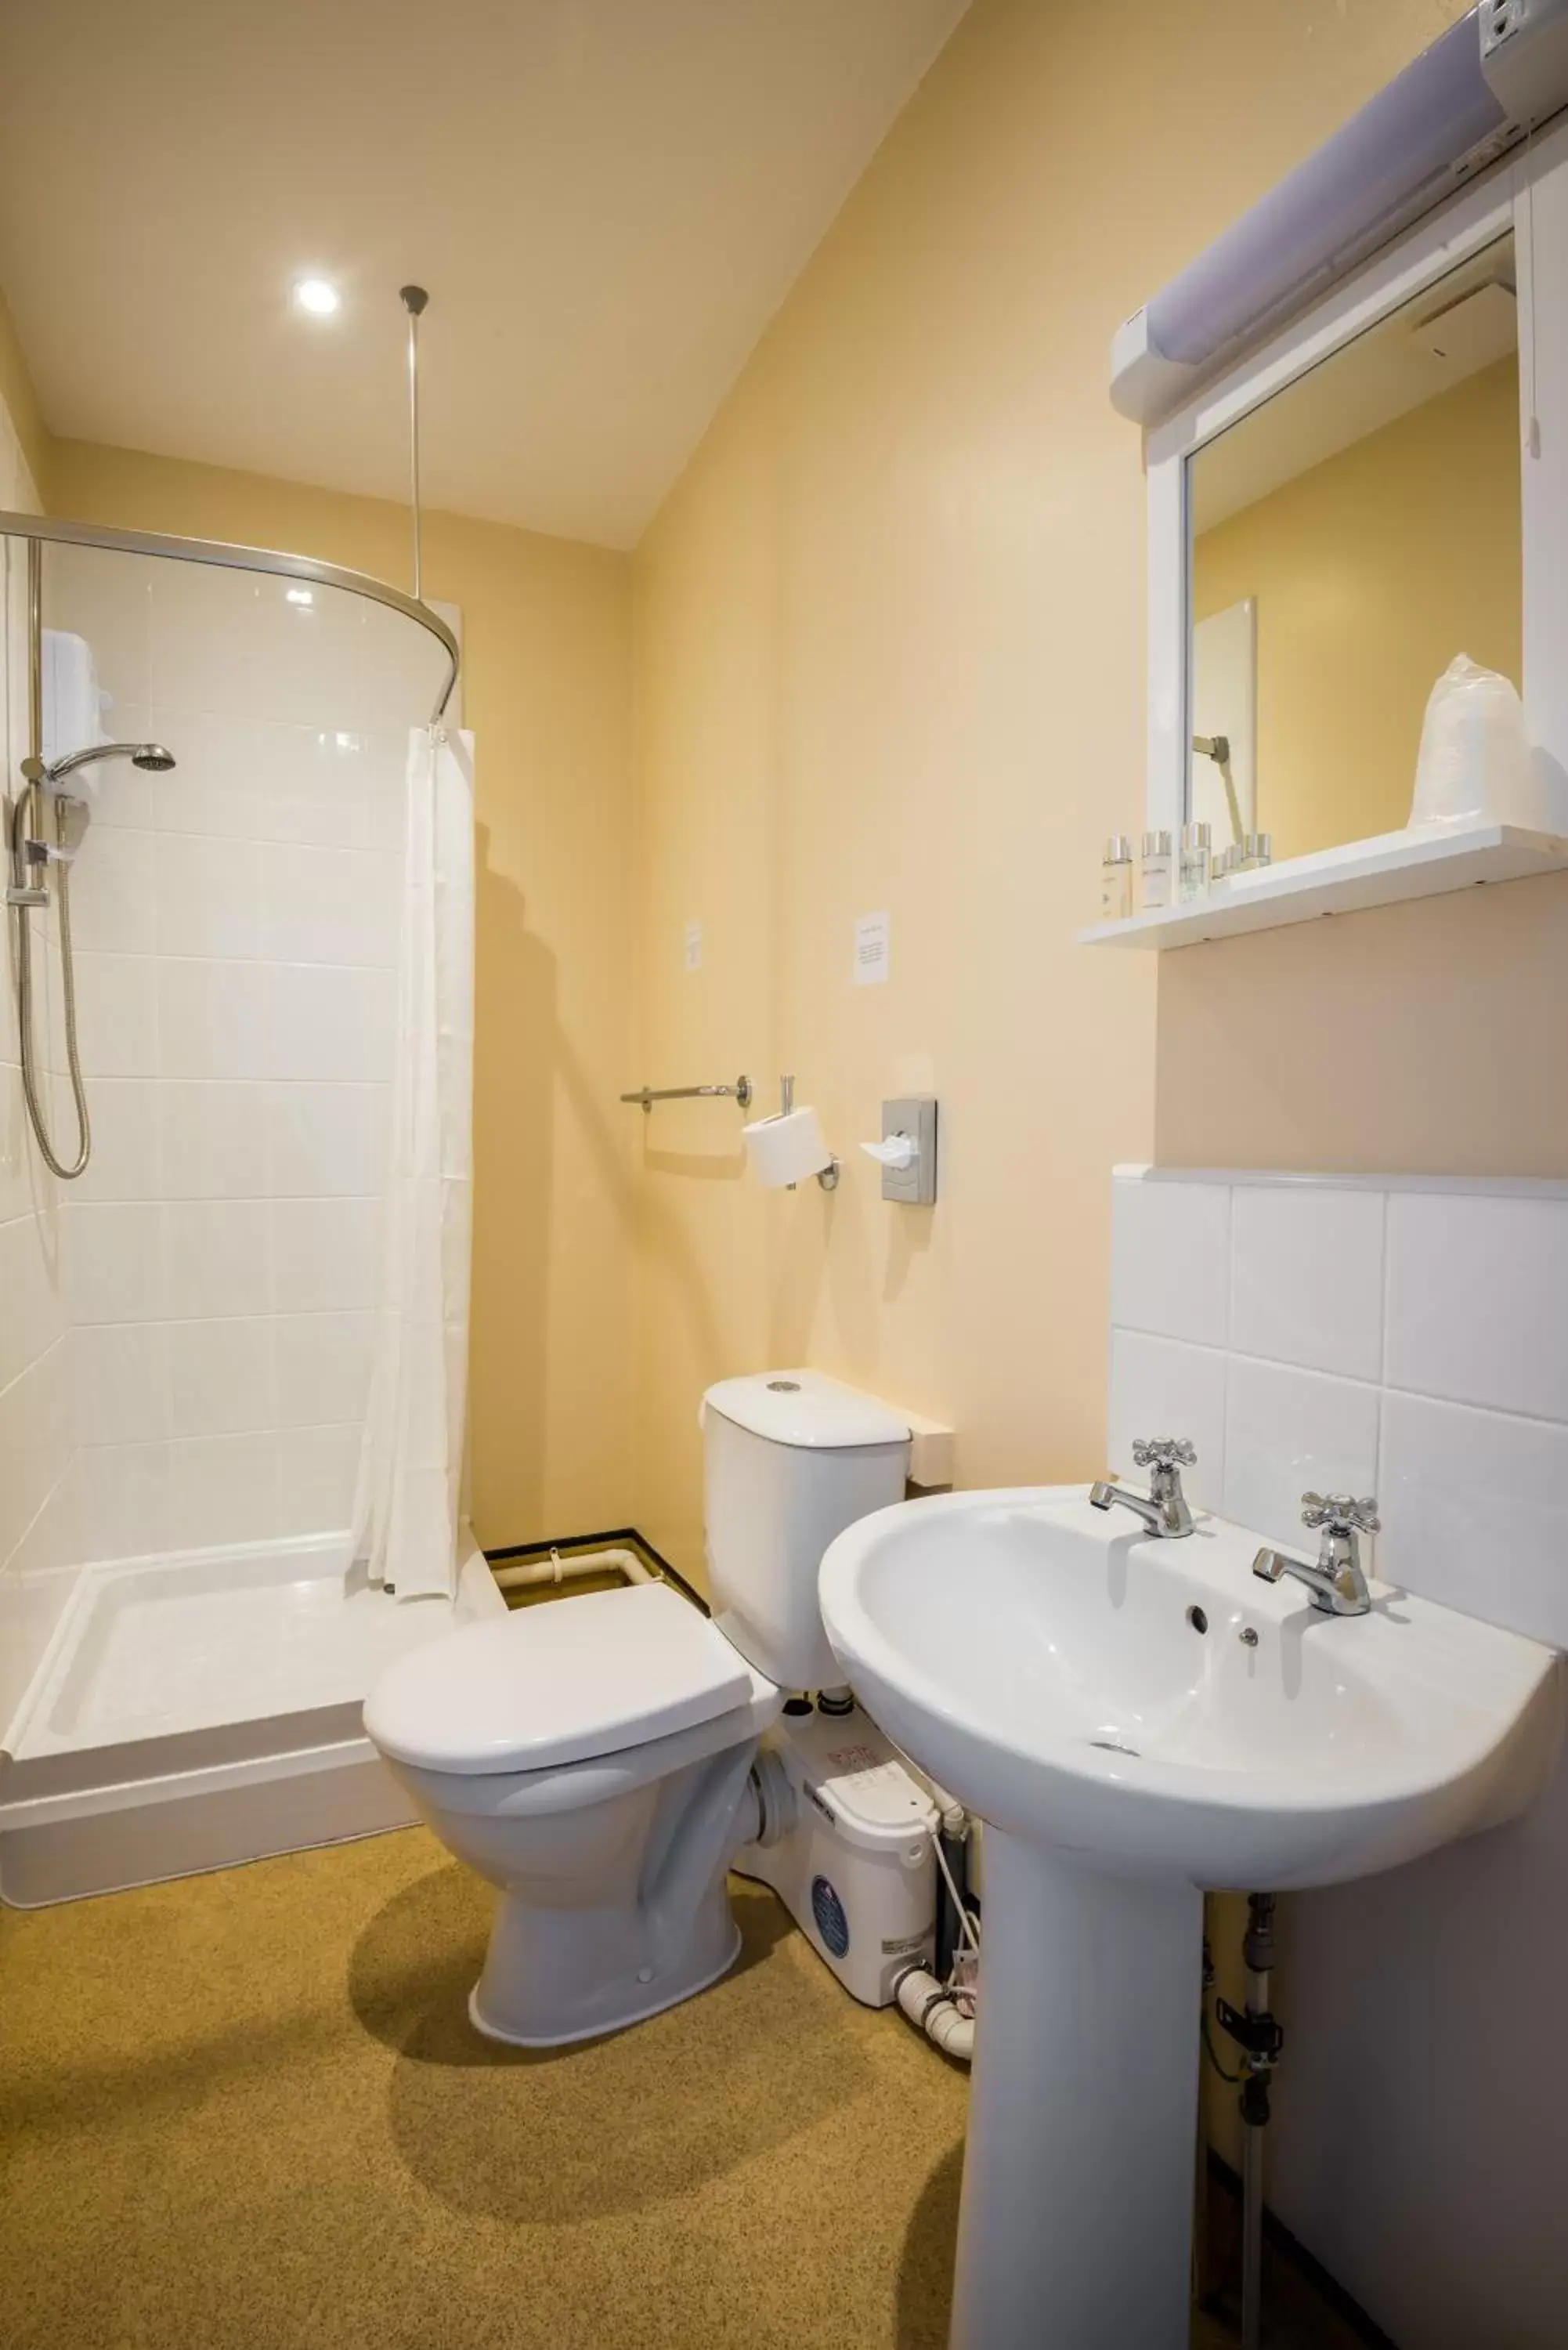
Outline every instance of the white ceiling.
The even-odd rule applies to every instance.
[[[397,497],[407,483],[400,283],[428,286],[422,380],[426,503],[615,546],[636,542],[776,307],[968,0],[0,0],[0,272],[48,423],[59,433]],[[346,309],[330,326],[296,317],[287,289],[306,268],[340,279]]]

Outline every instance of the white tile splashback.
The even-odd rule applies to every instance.
[[[1239,1352],[1374,1381],[1380,1374],[1385,1203],[1378,1193],[1297,1186],[1240,1187],[1233,1191],[1230,1345]]]
[[[1200,1452],[1189,1489],[1208,1506],[1310,1556],[1315,1539],[1300,1525],[1300,1493],[1310,1487],[1376,1493],[1385,1526],[1374,1555],[1379,1575],[1475,1616],[1568,1647],[1568,1184],[1117,1169],[1114,1179],[1110,1461],[1128,1471],[1134,1435],[1189,1435]]]
[[[1227,1334],[1231,1197],[1226,1185],[1192,1182],[1179,1192],[1159,1184],[1133,1186],[1117,1182],[1113,1199],[1112,1324],[1207,1346],[1224,1346]]]
[[[1385,1399],[1381,1471],[1386,1506],[1379,1564],[1390,1577],[1470,1613],[1492,1616],[1495,1610],[1477,1599],[1476,1583],[1499,1552],[1506,1557],[1508,1613],[1495,1617],[1568,1646],[1563,1592],[1568,1575],[1568,1541],[1563,1498],[1568,1490],[1568,1426],[1478,1409],[1390,1390]]]
[[[1413,1392],[1562,1421],[1568,1420],[1568,1211],[1558,1198],[1406,1195],[1389,1198],[1386,1373],[1390,1385]]]
[[[1374,1386],[1233,1353],[1228,1357],[1226,1378],[1224,1513],[1289,1546],[1304,1541],[1310,1554],[1315,1544],[1301,1525],[1302,1492],[1310,1490],[1367,1494],[1376,1492],[1378,1457],[1378,1391]]]
[[[1225,1451],[1226,1357],[1220,1349],[1196,1346],[1137,1330],[1118,1326],[1112,1331],[1108,1446],[1110,1461],[1121,1471],[1131,1472],[1134,1439],[1178,1435],[1190,1439],[1199,1455],[1196,1468],[1185,1473],[1184,1487],[1194,1503],[1216,1510],[1222,1508]]]

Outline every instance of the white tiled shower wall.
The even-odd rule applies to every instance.
[[[57,1186],[30,1148],[22,1089],[16,1008],[15,922],[8,918],[0,1019],[0,1729],[4,1729],[66,1596],[78,1555],[69,1515],[71,1457],[67,1317]],[[0,740],[8,778],[26,749],[26,550],[6,541],[0,588]],[[0,403],[0,507],[36,513],[39,503],[8,416]],[[41,1018],[48,1024],[53,950],[47,916],[36,923]]]
[[[1568,1187],[1562,1184],[1182,1172],[1127,1167],[1114,1177],[1110,1458],[1127,1469],[1134,1435],[1187,1435],[1199,1452],[1188,1489],[1205,1504],[1311,1556],[1316,1542],[1300,1524],[1301,1492],[1311,1488],[1377,1495],[1384,1526],[1374,1551],[1377,1574],[1417,1593],[1553,1644],[1568,1646]]]
[[[61,1331],[50,1352],[48,1460],[59,1465],[48,1550],[55,1565],[334,1529],[348,1515],[369,1374],[390,1074],[407,729],[429,713],[445,660],[397,615],[331,589],[88,549],[49,547],[46,560],[46,622],[83,634],[94,649],[109,735],[165,741],[179,764],[162,775],[106,764],[71,882],[79,1033],[95,1139],[92,1163],[79,1182],[53,1188],[53,1305]],[[57,987],[42,1023],[57,1133],[68,1149],[74,1134]],[[59,1575],[10,1659],[24,1685],[64,1596]],[[0,1429],[1,1463],[39,1457],[38,1431]],[[0,1716],[20,1691],[0,1689]]]
[[[92,642],[114,735],[165,741],[179,764],[162,775],[108,765],[73,888],[82,1057],[92,1092],[96,1157],[64,1209],[74,1404],[87,1555],[114,1556],[331,1529],[348,1515],[369,1373],[392,1039],[402,793],[409,723],[429,710],[434,671],[404,620],[357,598],[250,575],[70,549],[52,550],[47,617]]]

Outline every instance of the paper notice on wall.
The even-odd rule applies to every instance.
[[[885,983],[890,976],[890,916],[885,910],[857,918],[854,928],[853,983],[857,986]]]
[[[684,931],[684,967],[687,972],[693,972],[701,968],[703,953],[703,930],[701,920],[692,920],[686,923]]]

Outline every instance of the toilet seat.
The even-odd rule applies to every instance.
[[[744,1660],[705,1616],[668,1586],[647,1583],[615,1591],[574,1595],[568,1604],[515,1610],[505,1618],[470,1625],[402,1658],[380,1677],[364,1708],[367,1731],[384,1754],[422,1771],[473,1777],[545,1771],[651,1743],[750,1704],[755,1678]]]
[[[746,1703],[679,1731],[558,1766],[477,1773],[401,1762],[392,1765],[422,1810],[477,1819],[516,1822],[587,1810],[626,1796],[733,1748],[753,1747],[781,1712],[784,1693],[753,1671]]]

